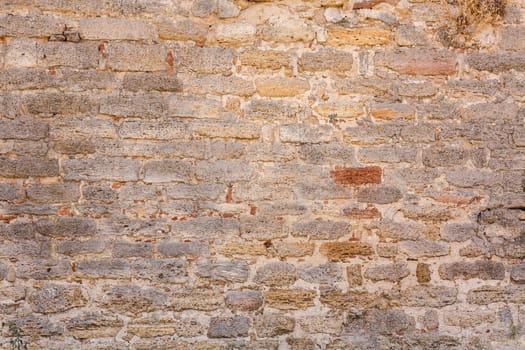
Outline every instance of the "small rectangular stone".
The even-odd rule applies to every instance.
[[[384,66],[403,74],[418,75],[453,75],[456,71],[456,57],[452,52],[443,50],[411,48],[409,49],[399,49],[396,51],[381,53],[375,56],[375,64],[378,66]]]
[[[144,73],[140,72],[132,73],[130,72],[125,75],[122,84],[123,88],[130,91],[158,91],[181,92],[183,88],[183,84],[177,75],[165,73]]]
[[[230,48],[216,47],[181,46],[174,49],[174,54],[179,60],[179,64],[184,70],[201,74],[214,74],[230,72],[233,67],[233,58],[237,55],[235,50]]]
[[[230,76],[226,77],[222,75],[200,75],[198,76],[189,76],[183,77],[184,92],[188,93],[197,94],[231,95],[243,96],[244,97],[253,95],[255,92],[255,87],[252,81],[235,76]]]
[[[163,45],[157,44],[141,44],[123,43],[110,43],[106,49],[105,47],[107,58],[107,65],[111,70],[118,71],[133,71],[144,72],[163,71],[169,68],[167,57],[168,50]]]
[[[90,17],[86,18],[81,18],[79,24],[79,33],[81,38],[85,40],[155,40],[157,36],[155,29],[152,25],[145,22],[146,21],[122,18],[100,17]]]
[[[37,48],[37,65],[45,68],[64,67],[68,67],[76,69],[91,69],[98,68],[99,64],[99,49],[97,43],[76,43],[54,42],[48,42],[44,43],[38,43]]]
[[[97,231],[96,221],[89,218],[69,216],[61,216],[54,219],[41,219],[36,222],[36,231],[42,235],[57,238],[67,238],[81,236],[93,236]]]
[[[441,264],[438,271],[441,278],[445,280],[469,279],[476,278],[487,280],[502,280],[505,276],[505,268],[504,263],[492,261],[459,261],[457,262]]]
[[[264,299],[267,306],[278,309],[285,310],[292,310],[305,309],[309,307],[314,305],[314,299],[316,295],[316,292],[312,290],[296,289],[272,289],[264,293]]]
[[[170,120],[162,121],[152,121],[135,120],[131,121],[125,121],[120,125],[119,134],[122,138],[139,139],[167,140],[182,139],[188,135],[188,131],[185,123]]]
[[[346,27],[335,25],[329,26],[327,35],[328,37],[327,44],[335,46],[371,46],[388,44],[392,39],[392,35],[391,31],[375,27],[348,28]]]
[[[94,111],[98,108],[98,104],[94,97],[87,94],[69,93],[62,93],[42,91],[41,92],[24,95],[22,99],[22,104],[26,111],[32,114],[76,114],[90,112]]]
[[[311,221],[300,221],[293,224],[291,232],[293,236],[302,237],[307,237],[314,240],[335,240],[344,236],[352,233],[352,227],[349,222],[320,219]]]
[[[316,52],[306,52],[301,55],[298,60],[298,63],[300,71],[324,71],[328,70],[347,71],[352,70],[353,64],[353,56],[351,52],[349,52],[331,49],[322,49]]]
[[[93,159],[65,159],[62,163],[62,169],[64,180],[82,180],[93,181],[102,180],[125,181],[138,181],[140,170],[142,166],[141,162],[136,160],[123,158],[95,158]]]
[[[98,240],[89,240],[85,241],[75,240],[67,240],[59,243],[56,248],[57,253],[66,255],[71,256],[76,256],[86,254],[95,254],[102,253],[105,249],[107,244],[106,241]]]
[[[251,319],[245,316],[238,315],[231,317],[213,317],[210,321],[210,326],[208,332],[208,338],[234,338],[245,337],[247,336],[251,326]]]
[[[0,37],[10,36],[17,37],[39,37],[46,38],[54,34],[61,34],[64,30],[66,26],[66,18],[50,15],[42,15],[38,14],[26,15],[21,15],[10,13],[0,15],[0,23],[3,23],[0,27]]]
[[[144,182],[190,182],[193,172],[193,167],[191,162],[168,159],[158,161],[150,161],[145,163],[144,168]]]
[[[320,248],[320,253],[324,255],[332,261],[345,261],[356,256],[361,255],[368,256],[373,254],[373,249],[369,244],[364,242],[359,242],[352,241],[348,242],[327,242],[322,244]]]
[[[510,51],[497,51],[495,52],[473,52],[466,56],[466,60],[469,65],[476,70],[493,72],[496,73],[512,70],[521,71],[525,71],[525,51],[520,51],[516,52]]]
[[[269,97],[292,97],[297,95],[301,95],[310,89],[310,85],[308,80],[303,79],[299,78],[277,77],[275,78],[260,78],[255,80],[256,89],[258,93],[262,96]]]
[[[153,243],[143,242],[117,241],[113,243],[112,249],[112,253],[114,257],[118,258],[141,257],[152,257],[154,244]]]
[[[241,22],[236,22],[232,23],[222,23],[216,26],[215,39],[223,46],[240,46],[252,44],[256,40],[257,27],[251,23]]]
[[[0,186],[0,201],[12,201],[20,198],[22,194],[22,187],[16,184],[1,183]]]
[[[79,199],[80,195],[79,184],[75,183],[58,183],[56,184],[37,184],[29,186],[26,191],[27,197],[28,199],[38,203],[66,203],[75,202]]]
[[[254,67],[260,69],[267,69],[276,70],[282,67],[290,67],[291,63],[291,56],[288,52],[284,51],[272,50],[266,50],[252,49],[243,52],[240,56],[240,60],[242,65]]]
[[[185,41],[193,41],[199,43],[204,42],[208,33],[208,24],[199,22],[186,18],[180,18],[176,19],[168,17],[161,17],[155,23],[158,31],[159,37],[166,40]]]
[[[48,136],[49,127],[48,124],[34,117],[26,116],[21,116],[13,120],[0,120],[0,139],[8,139],[35,140],[39,140]]]
[[[279,130],[280,134],[280,138],[282,142],[289,143],[324,143],[330,141],[333,133],[333,127],[328,124],[317,125],[301,124],[286,124],[281,126]]]
[[[168,107],[168,103],[165,97],[161,94],[148,92],[149,93],[136,93],[138,94],[124,93],[113,94],[103,98],[100,103],[100,113],[104,114],[128,117],[158,118],[164,115]]]
[[[20,177],[24,178],[31,177],[50,177],[57,176],[59,172],[58,160],[56,159],[33,157],[21,157],[16,159],[12,159],[5,157],[0,157],[0,176],[7,177]]]
[[[218,160],[216,161],[201,161],[196,163],[196,175],[197,179],[208,182],[225,183],[240,181],[247,181],[253,179],[256,175],[255,169],[248,163],[244,161],[231,160]]]
[[[447,243],[424,240],[419,240],[415,241],[401,241],[399,244],[399,249],[400,253],[406,254],[410,258],[432,257],[443,256],[448,255],[450,251],[450,247]]]

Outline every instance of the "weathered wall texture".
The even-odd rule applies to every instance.
[[[516,0],[497,10],[492,18],[479,17],[479,25],[459,13],[455,1],[391,0],[286,0],[282,1],[212,0],[0,0],[0,289],[1,349],[9,349],[13,335],[8,326],[12,321],[22,332],[31,349],[221,349],[525,349],[525,175],[525,1]]]

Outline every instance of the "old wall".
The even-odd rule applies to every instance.
[[[405,0],[256,0],[0,0],[0,345],[7,350],[16,338],[34,349],[525,349],[525,193],[525,4],[524,0],[476,2]]]

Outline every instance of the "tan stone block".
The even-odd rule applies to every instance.
[[[388,44],[392,39],[391,31],[376,27],[349,28],[333,25],[328,28],[328,39],[327,41],[328,45],[339,46],[368,46]]]
[[[230,46],[235,46],[249,44],[253,43],[256,37],[256,28],[254,25],[247,23],[230,23],[226,24],[221,24],[217,26],[216,33],[216,40],[223,45]]]
[[[276,70],[282,67],[289,67],[290,65],[291,58],[289,53],[285,51],[271,50],[266,50],[252,49],[241,53],[240,58],[241,64],[247,66],[252,66],[261,69],[269,69]]]
[[[289,97],[299,95],[304,93],[310,89],[310,85],[307,80],[298,78],[276,77],[278,78],[260,78],[255,81],[256,87],[257,92],[262,96],[271,97]]]
[[[367,256],[373,254],[373,249],[369,244],[362,242],[328,242],[322,244],[320,248],[320,252],[331,260],[334,261],[344,261],[350,258],[354,257],[358,255],[363,255]]]
[[[312,290],[296,289],[272,289],[264,294],[265,301],[268,306],[279,309],[284,310],[288,310],[305,309],[309,307],[314,305],[313,301],[315,297],[316,292]]]

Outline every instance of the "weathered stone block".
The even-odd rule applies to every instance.
[[[275,337],[285,334],[290,333],[294,330],[295,326],[295,319],[291,317],[280,314],[268,314],[261,316],[257,317],[254,322],[255,324],[255,329],[258,337],[264,338],[268,338]]]
[[[254,282],[260,284],[271,286],[277,286],[279,287],[288,286],[294,283],[297,279],[297,272],[295,266],[285,262],[273,262],[267,264],[258,270],[254,278]]]
[[[278,220],[272,217],[255,215],[242,215],[240,218],[240,226],[241,236],[246,239],[264,241],[273,239],[286,237],[288,234],[288,230],[286,224],[283,220]]]
[[[215,35],[215,39],[222,45],[229,46],[236,46],[252,44],[256,37],[256,26],[250,23],[235,22],[235,23],[221,24],[217,26]]]
[[[188,267],[186,261],[182,259],[158,259],[155,258],[151,259],[138,259],[131,261],[130,267],[132,276],[136,276],[139,278],[163,284],[183,284],[188,282]]]
[[[60,67],[68,67],[76,69],[93,69],[98,67],[99,63],[99,51],[97,43],[73,43],[51,42],[37,44],[37,62],[38,66],[49,68]]]
[[[44,203],[63,203],[76,202],[80,196],[80,192],[78,184],[72,183],[60,183],[56,184],[48,184],[34,185],[27,188],[26,192],[27,198],[35,202]]]
[[[86,254],[95,254],[102,253],[105,249],[107,245],[107,242],[102,240],[89,240],[85,241],[75,240],[68,240],[59,243],[56,248],[57,253],[66,255],[71,256],[76,256]]]
[[[299,278],[305,281],[312,283],[325,284],[332,285],[339,282],[343,279],[343,268],[338,263],[327,263],[315,266],[311,265],[304,265],[300,266],[298,270],[298,274]]]
[[[323,243],[320,248],[320,253],[324,255],[332,261],[345,261],[356,256],[361,255],[367,256],[373,254],[373,250],[371,246],[367,243],[361,242],[329,242],[327,243]]]
[[[353,264],[346,267],[346,271],[347,281],[350,288],[351,288],[362,285],[363,281],[362,272],[362,266],[359,264]]]
[[[156,23],[158,34],[161,39],[180,41],[192,41],[201,43],[205,41],[208,31],[208,25],[187,18],[175,19],[167,17],[161,17]]]
[[[337,25],[328,26],[328,37],[327,44],[335,46],[371,46],[388,44],[392,38],[391,32],[385,29],[373,27],[349,28]]]
[[[306,124],[286,124],[281,126],[279,130],[280,134],[280,138],[282,142],[289,143],[297,143],[301,144],[308,143],[320,143],[329,142],[332,136],[333,132],[333,126],[326,124],[314,126]]]
[[[139,178],[139,173],[142,165],[139,161],[123,158],[95,158],[93,159],[67,159],[62,162],[63,177],[67,180],[82,180],[93,181],[102,180],[125,181],[137,181]]]
[[[261,96],[268,97],[289,97],[303,94],[310,89],[310,85],[308,80],[297,78],[279,77],[274,78],[260,78],[255,80],[256,90]]]
[[[446,280],[467,279],[478,278],[486,280],[490,279],[501,280],[505,277],[505,267],[503,263],[499,262],[480,260],[482,261],[464,261],[442,264],[439,268],[439,274],[441,278]]]
[[[145,242],[135,242],[117,241],[113,243],[112,252],[113,256],[118,258],[141,257],[151,257],[153,254],[153,244]]]
[[[241,291],[230,291],[225,294],[225,302],[226,306],[232,310],[237,311],[254,311],[259,309],[263,304],[263,296],[260,291],[252,290],[243,290]]]
[[[166,160],[159,161],[152,161],[145,163],[144,168],[145,173],[144,178],[144,182],[189,182],[192,175],[192,164],[186,161],[170,160]]]
[[[16,185],[17,184],[11,184],[3,183],[1,184],[0,185],[0,201],[12,201],[17,199],[21,197],[22,193],[21,187]]]
[[[152,311],[160,309],[166,303],[167,297],[167,293],[159,289],[152,287],[143,287],[128,284],[128,285],[107,286],[104,291],[105,293],[98,302],[100,304],[109,310],[111,310],[125,314],[136,314],[138,313]]]
[[[292,225],[292,235],[300,237],[308,237],[311,239],[333,240],[352,233],[352,227],[349,222],[341,221],[336,221],[320,219],[304,222],[300,221]]]
[[[88,301],[86,293],[80,286],[55,284],[53,283],[47,283],[42,286],[42,288],[29,294],[28,301],[31,306],[33,312],[48,314],[51,313],[63,312],[72,308],[84,306]]]
[[[5,139],[35,140],[39,140],[48,136],[49,127],[47,123],[41,121],[36,118],[27,116],[22,116],[12,120],[4,120],[0,121],[0,138]]]
[[[522,52],[502,51],[497,52],[474,52],[468,55],[466,59],[467,63],[473,68],[482,71],[488,71],[497,73],[512,70],[522,71],[525,70],[525,56]]]
[[[510,277],[512,281],[522,284],[525,283],[525,264],[518,264],[520,265],[516,265],[512,266],[510,273]]]
[[[248,335],[249,330],[251,326],[251,319],[245,316],[235,316],[231,317],[213,317],[210,321],[210,327],[208,331],[208,337],[213,338],[233,338],[244,337]]]
[[[36,228],[39,233],[46,236],[66,238],[70,238],[80,236],[89,236],[94,235],[97,231],[96,221],[90,218],[62,216],[55,219],[41,219],[36,222]]]
[[[170,295],[168,301],[168,308],[177,311],[189,310],[206,311],[210,311],[218,309],[224,304],[224,299],[221,293],[212,290],[202,289],[195,289],[186,291],[176,292]]]
[[[312,290],[294,289],[272,289],[264,294],[265,303],[269,306],[277,309],[286,310],[306,309],[307,308],[314,305],[313,301],[315,297],[316,293]]]
[[[81,38],[87,40],[152,40],[156,39],[156,31],[152,26],[144,21],[120,18],[102,17],[92,17],[90,18],[81,18],[79,24],[79,33]]]
[[[166,59],[167,55],[167,50],[163,45],[149,44],[135,44],[121,42],[123,43],[112,43],[106,48],[107,64],[108,68],[117,71],[129,71],[150,72],[167,70],[169,66]]]
[[[406,263],[395,263],[378,265],[367,268],[364,273],[364,277],[373,281],[385,281],[396,282],[401,280],[409,275],[409,271]]]
[[[399,201],[402,197],[402,193],[398,188],[391,186],[384,186],[378,187],[375,186],[371,187],[367,187],[359,190],[358,195],[358,201],[361,202],[381,204],[386,204],[393,203]]]
[[[425,263],[418,263],[416,269],[416,275],[418,283],[426,283],[430,282],[431,278],[431,273],[429,265]]]
[[[456,71],[456,56],[451,52],[442,50],[422,49],[411,48],[409,49],[401,49],[391,52],[386,52],[375,56],[375,65],[383,65],[398,72],[403,74],[420,75],[453,75]]]
[[[196,274],[202,278],[209,279],[213,281],[236,282],[244,282],[248,279],[249,273],[249,266],[245,261],[235,260],[200,260],[197,264],[197,269]]]
[[[235,50],[230,48],[214,47],[202,47],[185,46],[183,47],[178,47],[174,50],[174,54],[179,60],[180,67],[185,70],[202,74],[213,74],[230,72],[233,66],[233,59],[237,55]]]
[[[167,257],[176,257],[183,256],[196,257],[204,255],[208,255],[210,251],[208,244],[203,243],[195,241],[189,242],[185,241],[185,242],[166,240],[167,241],[160,242],[157,246],[158,252]]]
[[[472,239],[476,237],[478,231],[478,227],[476,224],[468,223],[447,223],[442,226],[440,235],[442,240],[450,242],[463,242],[469,239]]]
[[[251,66],[260,69],[264,69],[277,70],[283,67],[290,67],[291,61],[291,57],[289,53],[285,51],[271,50],[250,49],[240,54],[240,60],[242,65],[247,66]]]
[[[449,287],[433,285],[422,285],[409,288],[401,292],[401,305],[420,307],[441,307],[453,304],[456,302],[458,293],[457,289],[453,287]]]
[[[444,256],[449,254],[450,248],[448,244],[443,242],[437,242],[425,240],[418,240],[414,241],[401,241],[399,244],[399,251],[404,254],[405,254],[410,258],[433,257],[440,256]]]
[[[338,71],[348,71],[352,70],[353,64],[353,55],[349,52],[331,49],[321,49],[320,51],[303,53],[301,57],[298,60],[298,64],[301,71],[320,71],[333,70],[336,66]]]

